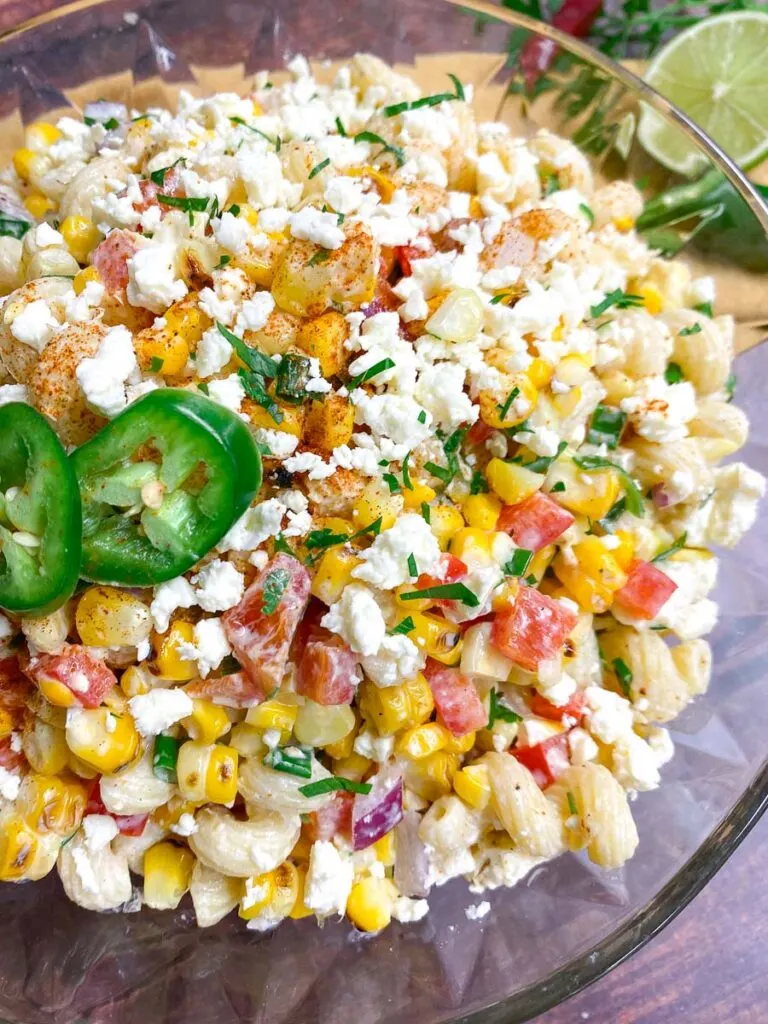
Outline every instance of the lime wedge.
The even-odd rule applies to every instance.
[[[708,18],[684,31],[661,50],[651,63],[645,75],[646,81],[689,116],[719,144],[731,158],[743,167],[754,165],[768,152],[768,75],[765,70],[768,51],[768,12],[741,11]],[[681,129],[668,123],[656,112],[643,105],[637,137],[644,148],[663,165],[684,175],[693,175],[708,167],[708,159],[686,136]]]

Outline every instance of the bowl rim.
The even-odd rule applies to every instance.
[[[768,809],[768,756],[733,806],[674,875],[643,907],[639,908],[604,938],[543,978],[508,996],[459,1017],[444,1019],[455,1024],[524,1024],[575,996],[613,970],[649,942],[682,912],[724,865]],[[550,24],[482,0],[439,0],[470,15],[480,15],[485,20],[522,28],[553,42],[616,79],[669,122],[679,126],[726,177],[747,204],[768,238],[768,205],[736,163],[692,119],[633,72],[584,41],[561,31]],[[55,21],[94,7],[105,7],[120,0],[72,0],[0,32],[0,44]],[[132,6],[140,19],[144,4],[140,0]]]

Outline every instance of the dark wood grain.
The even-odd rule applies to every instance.
[[[643,950],[592,987],[538,1019],[537,1024],[658,1024],[768,1024],[768,820],[758,825],[722,871],[675,921]],[[63,6],[61,0],[0,0],[0,32],[7,32],[23,22]],[[302,15],[310,22],[305,26],[311,36],[312,4],[302,5]],[[312,52],[311,42],[304,34],[306,52]],[[429,49],[440,49],[431,38]]]

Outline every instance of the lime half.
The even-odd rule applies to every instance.
[[[684,31],[657,54],[645,74],[646,81],[689,116],[717,142],[733,160],[743,167],[748,167],[768,153],[768,74],[765,67],[768,50],[768,12],[741,11],[708,18]],[[656,112],[643,105],[637,137],[645,149],[663,165],[684,175],[692,175],[707,167],[707,158],[685,135],[681,129],[668,123]]]

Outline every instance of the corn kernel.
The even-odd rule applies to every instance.
[[[416,760],[424,758],[437,751],[442,750],[446,743],[445,730],[437,723],[427,723],[407,730],[398,738],[395,748],[397,754]]]
[[[53,866],[55,859],[49,862],[41,848],[41,837],[18,815],[4,817],[0,831],[0,881],[18,882],[24,880],[36,880],[44,876]]]
[[[463,801],[471,807],[478,810],[484,810],[488,805],[491,793],[486,766],[482,764],[466,766],[456,773],[453,779],[453,786],[456,793]]]
[[[24,199],[24,204],[29,213],[37,219],[42,220],[48,212],[56,208],[55,202],[42,193],[32,193]]]
[[[59,229],[72,256],[80,263],[85,263],[92,250],[96,247],[102,238],[102,234],[91,220],[78,215],[70,215],[65,218],[60,225]]]
[[[200,803],[184,800],[180,795],[175,795],[165,804],[157,808],[151,815],[152,820],[164,829],[169,830],[171,826],[178,823],[183,814],[189,814],[193,815],[200,805]]]
[[[434,702],[431,690],[425,677],[421,673],[406,683],[388,687],[379,687],[368,680],[363,681],[360,691],[360,708],[363,715],[381,736],[392,735],[401,729],[417,726],[426,721],[434,711]]]
[[[486,468],[486,477],[491,488],[505,504],[513,505],[518,504],[540,489],[545,479],[544,474],[534,472],[521,465],[496,458],[492,458]]]
[[[151,620],[148,606],[126,590],[105,586],[92,586],[83,593],[78,603],[75,618],[75,623],[82,642],[87,646],[108,647],[136,646],[149,639],[151,631]]]
[[[570,387],[567,392],[554,394],[551,399],[552,407],[558,416],[563,420],[575,412],[582,400],[583,396],[582,388],[576,385]]]
[[[447,665],[456,665],[461,659],[461,632],[458,626],[442,617],[414,611],[411,616],[414,626],[413,630],[409,632],[408,636],[425,654]],[[420,602],[412,601],[407,603],[411,606]]]
[[[46,159],[42,155],[27,148],[22,148],[15,151],[12,158],[14,168],[19,177],[25,182],[29,182],[33,175],[41,172],[46,163]]]
[[[278,424],[267,409],[247,397],[243,403],[243,409],[253,426],[283,432],[301,438],[306,414],[305,406],[298,406],[276,403],[279,407],[282,415],[282,420]]]
[[[311,586],[311,593],[329,606],[340,599],[342,591],[352,579],[352,571],[357,565],[361,564],[361,560],[340,546],[328,550],[324,553],[318,564],[316,573]]]
[[[538,357],[533,359],[525,372],[536,390],[542,390],[550,381],[554,373],[554,367],[546,361]]]
[[[194,628],[192,623],[185,621],[179,620],[174,622],[166,633],[155,636],[155,661],[158,672],[161,676],[176,681],[186,681],[197,677],[199,673],[196,660],[189,660],[182,657],[179,652],[179,643],[193,643],[194,637]]]
[[[441,796],[448,794],[452,788],[452,780],[460,765],[460,756],[443,750],[439,750],[422,759],[412,762],[406,768],[405,783],[420,796],[428,801],[433,802]]]
[[[356,530],[367,526],[381,518],[380,533],[393,526],[398,517],[402,512],[404,504],[403,499],[400,495],[392,494],[380,484],[376,482],[366,484],[360,496],[355,503],[353,509],[353,521]]]
[[[55,125],[45,122],[35,122],[27,127],[25,133],[25,140],[28,148],[37,152],[44,152],[56,142],[62,138],[62,132]]]
[[[476,734],[474,731],[458,736],[456,736],[445,728],[445,743],[442,749],[449,753],[464,754],[468,753],[475,746]]]
[[[389,203],[396,187],[395,183],[386,175],[371,165],[366,165],[347,168],[343,173],[347,175],[356,177],[360,176],[370,178],[374,183],[383,203]]]
[[[148,849],[145,854],[143,863],[144,877],[144,901],[150,908],[159,910],[176,908],[188,889],[195,862],[195,855],[188,849],[169,842],[160,842]]]
[[[494,590],[492,600],[492,610],[496,612],[509,607],[513,605],[518,596],[520,584],[518,580],[514,578],[505,578],[498,587]]]
[[[100,276],[95,266],[89,266],[79,271],[75,277],[73,283],[73,289],[78,296],[84,291],[86,285],[89,281],[100,282]]]
[[[243,757],[258,756],[266,752],[267,748],[263,740],[263,731],[243,722],[235,725],[232,729],[229,739],[229,744]]]
[[[206,744],[191,740],[182,744],[179,750],[177,764],[177,776],[180,793],[188,801],[208,801],[221,804],[231,804],[237,793],[238,769],[239,756],[235,748],[221,744]]]
[[[616,229],[621,232],[628,232],[634,227],[635,221],[631,214],[613,218],[613,223]]]
[[[456,506],[448,504],[440,504],[430,508],[429,524],[431,531],[437,540],[442,551],[447,550],[453,539],[465,526],[464,518]]]
[[[304,428],[303,440],[308,446],[330,452],[340,446],[347,444],[351,438],[354,426],[355,416],[354,406],[348,399],[336,394],[330,394],[322,400],[312,401],[309,406]]]
[[[497,429],[503,429],[520,424],[530,416],[538,401],[538,393],[529,376],[522,374],[508,376],[504,384],[503,394],[497,388],[480,390],[478,398],[481,419],[488,425]],[[516,392],[511,402],[508,397]]]
[[[148,693],[153,687],[155,678],[145,664],[129,666],[123,673],[120,679],[120,687],[124,694],[129,698],[139,695]]]
[[[313,915],[313,911],[305,904],[305,894],[307,870],[306,865],[296,865],[297,875],[297,892],[296,899],[293,906],[288,915],[291,919],[299,920]]]
[[[451,541],[450,548],[451,554],[468,564],[490,564],[492,560],[491,551],[492,537],[491,532],[473,527],[466,527],[457,532]]]
[[[347,903],[346,912],[351,921],[361,930],[367,932],[376,932],[388,926],[391,920],[392,908],[395,892],[394,887],[389,880],[368,876],[353,884]]]
[[[606,391],[606,398],[603,400],[612,405],[619,405],[622,400],[633,395],[636,387],[636,381],[623,372],[618,370],[609,370],[601,376],[601,383]]]
[[[86,788],[82,783],[57,777],[50,777],[40,774],[28,774],[22,782],[16,803],[16,808],[31,828],[38,832],[53,832],[62,836],[68,836],[79,827],[85,811],[87,800]]]
[[[413,509],[420,511],[423,504],[429,504],[436,496],[436,491],[426,483],[412,480],[412,487],[403,489],[403,495],[404,504],[407,509]]]
[[[173,331],[169,326],[158,328],[150,327],[138,332],[135,337],[134,342],[137,358],[142,370],[160,375],[164,377],[177,375],[183,371],[189,359],[190,353],[190,346],[183,336]]]
[[[239,216],[244,218],[252,227],[257,227],[259,217],[258,212],[251,204],[246,202],[247,203],[240,204],[240,212]]]
[[[296,703],[276,697],[248,709],[245,720],[247,724],[263,730],[279,730],[281,734],[281,741],[285,742],[290,736],[297,718],[299,708]]]
[[[617,500],[620,490],[620,482],[618,474],[612,469],[592,471],[587,474],[583,473],[572,461],[558,462],[549,482],[562,481],[566,489],[558,493],[558,502],[576,514],[587,516],[594,521],[603,517]]]
[[[336,311],[331,311],[304,322],[299,329],[296,340],[297,345],[308,355],[319,360],[321,372],[325,378],[338,375],[345,366],[349,356],[344,346],[348,333],[348,326],[343,315]]]
[[[248,878],[245,883],[245,890],[238,909],[238,916],[245,921],[254,918],[271,904],[276,894],[275,870],[266,873]]]
[[[345,758],[333,762],[334,774],[353,781],[360,781],[372,766],[372,761],[362,755],[353,752],[352,754]]]
[[[69,754],[64,730],[35,717],[28,721],[22,732],[22,745],[24,753],[34,771],[44,775],[58,775],[66,766]]]
[[[590,536],[573,546],[572,552],[578,564],[572,564],[559,555],[553,565],[556,576],[585,611],[601,614],[611,606],[614,593],[626,583],[627,577],[609,551],[597,537]]]
[[[374,843],[372,847],[376,855],[378,861],[388,867],[393,866],[395,861],[395,835],[394,830],[391,830]]]
[[[355,715],[351,707],[345,704],[329,705],[322,705],[308,699],[299,707],[294,728],[294,732],[297,740],[306,746],[323,747],[338,742],[354,732],[356,725]]]
[[[652,316],[658,315],[662,311],[664,304],[662,295],[658,288],[654,285],[650,284],[642,285],[638,290],[638,294],[642,296],[644,307]]]
[[[82,709],[67,718],[66,741],[71,751],[87,765],[105,774],[113,774],[133,761],[140,749],[139,737],[132,718],[127,712],[117,716],[107,706],[95,709]]]
[[[182,720],[181,724],[186,730],[191,739],[207,744],[213,743],[231,730],[231,722],[225,708],[217,705],[208,700],[198,699],[193,699],[193,711],[191,715]]]
[[[498,497],[491,494],[479,494],[470,496],[462,503],[462,513],[468,525],[483,530],[494,530],[500,514],[502,505]]]
[[[545,546],[535,553],[528,567],[527,574],[535,577],[539,581],[542,579],[546,570],[551,563],[557,551],[556,544],[545,545]]]
[[[356,718],[356,726],[347,733],[346,735],[332,743],[325,744],[323,749],[330,757],[336,760],[342,760],[349,757],[353,754],[354,742],[357,732],[357,727],[358,721]]]
[[[4,708],[0,707],[0,739],[8,738],[14,730],[14,718],[10,711]]]

